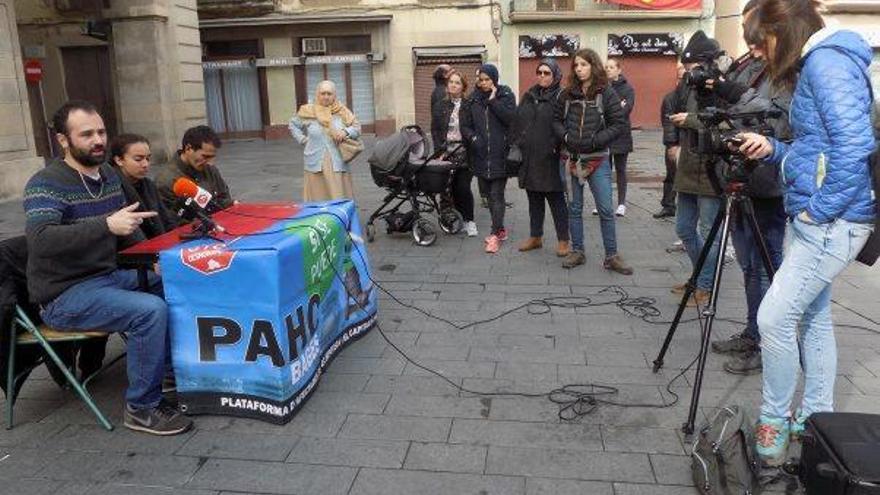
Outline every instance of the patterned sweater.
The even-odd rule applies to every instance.
[[[80,174],[61,159],[55,159],[45,168],[36,173],[27,183],[24,193],[24,205],[28,246],[27,281],[31,299],[36,303],[45,304],[53,300],[68,288],[84,280],[115,271],[118,239],[109,229],[105,218],[124,206],[125,202],[119,177],[106,163],[100,167],[101,180],[96,180]]]

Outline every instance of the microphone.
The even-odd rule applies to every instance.
[[[202,225],[210,231],[225,232],[225,229],[214,221],[207,213],[204,208],[211,203],[212,196],[208,191],[200,187],[193,181],[185,177],[180,177],[174,183],[172,189],[175,195],[181,199],[185,198],[183,205],[178,212],[178,216],[185,219],[197,218],[201,221]]]

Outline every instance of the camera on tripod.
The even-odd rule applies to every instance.
[[[754,112],[733,113],[712,106],[696,114],[698,119],[705,127],[697,131],[696,153],[713,156],[719,158],[727,165],[724,169],[722,175],[728,183],[733,182],[742,183],[748,181],[749,176],[758,163],[748,159],[738,151],[744,141],[738,136],[744,132],[758,133],[770,137],[774,136],[774,130],[768,119],[779,118],[783,113],[779,110],[773,109]]]

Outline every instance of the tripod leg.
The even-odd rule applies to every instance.
[[[705,264],[721,225],[724,222],[726,206],[719,210],[704,244],[692,273],[685,287],[685,291],[658,355],[653,362],[653,372],[657,373],[663,365],[664,358],[667,352],[685,309],[688,301],[695,290],[698,278]]]
[[[711,333],[716,314],[717,303],[720,296],[720,285],[723,272],[723,266],[730,235],[730,223],[733,201],[726,197],[724,207],[724,215],[719,252],[715,267],[712,290],[708,306],[704,312],[706,319],[702,334],[700,350],[687,422],[683,425],[682,430],[686,435],[691,435],[694,431],[694,426],[699,403],[703,378],[711,340]]]
[[[771,283],[775,274],[775,270],[766,242],[755,217],[753,205],[749,197],[743,196],[740,200],[743,207],[743,212],[748,222],[759,250],[765,271]]]

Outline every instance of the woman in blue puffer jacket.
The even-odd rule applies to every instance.
[[[873,51],[857,33],[824,27],[816,0],[762,0],[755,14],[747,22],[761,34],[773,83],[794,89],[790,118],[794,139],[789,145],[747,132],[741,151],[751,158],[780,165],[785,188],[785,208],[790,220],[790,241],[781,266],[759,308],[758,319],[763,358],[763,400],[756,432],[758,454],[766,464],[777,465],[785,460],[790,436],[797,438],[803,430],[804,420],[813,413],[832,410],[837,355],[830,308],[832,281],[853,261],[871,233],[877,211],[871,188],[868,159],[875,147],[870,120],[871,96],[867,74]],[[800,370],[798,342],[799,324],[805,385],[801,408],[792,415],[791,406]]]

